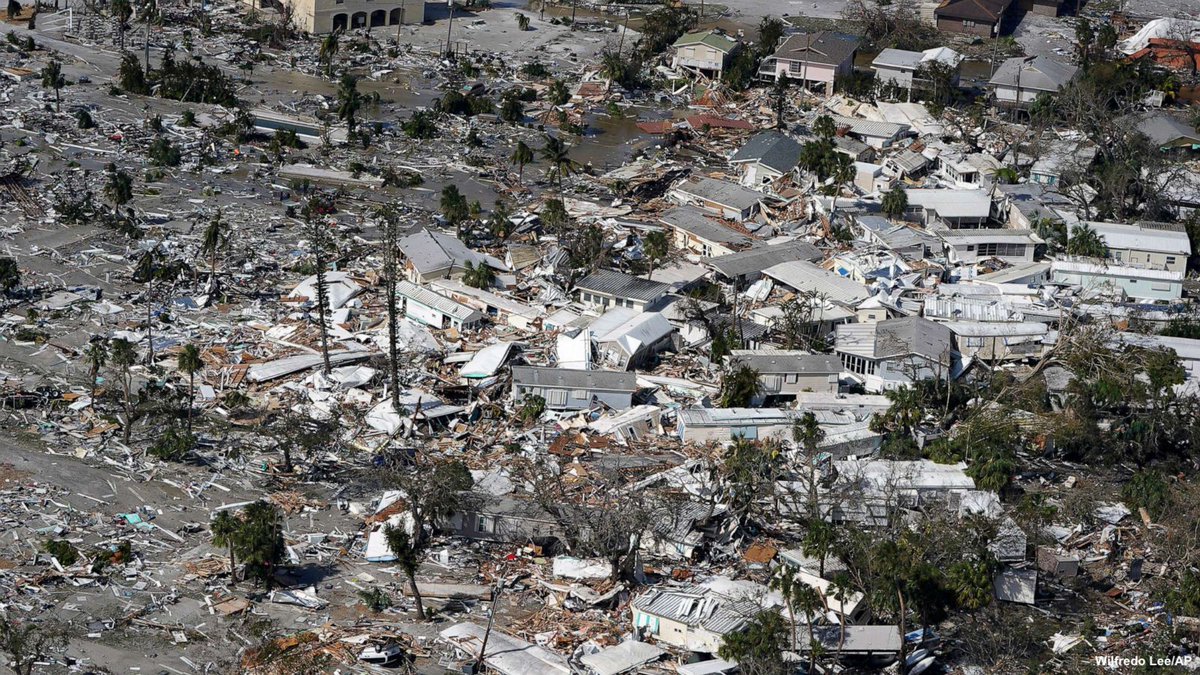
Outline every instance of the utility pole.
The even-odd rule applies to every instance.
[[[575,29],[575,23],[577,3],[578,0],[572,0],[572,15],[571,17],[572,31],[576,30]]]
[[[451,57],[453,53],[451,40],[454,6],[454,0],[448,0],[449,13],[449,17],[447,37],[446,48],[447,46],[446,56]]]
[[[401,27],[403,26],[405,17],[405,8],[404,0],[401,0],[400,14],[400,18],[398,23],[396,33],[396,41],[398,47],[400,43]]]

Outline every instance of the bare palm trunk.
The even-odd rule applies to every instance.
[[[899,602],[899,614],[898,627],[900,638],[900,648],[898,661],[900,675],[904,675],[905,671],[904,663],[906,656],[906,645],[904,639],[906,632],[906,606],[904,597],[902,591],[898,589],[897,594]]]
[[[153,305],[152,300],[153,285],[152,279],[147,282],[147,325],[148,347],[147,365],[154,365],[153,327],[152,322],[153,321],[152,312]]]
[[[424,620],[426,617],[420,592],[415,578],[415,574],[408,574],[411,592],[412,592],[417,613],[420,620]]]
[[[132,383],[130,374],[127,371],[123,376],[123,399],[125,414],[125,421],[123,429],[123,440],[126,445],[130,444],[131,429],[133,421],[132,418],[131,392]]]
[[[193,427],[194,389],[195,372],[194,371],[189,374],[189,393],[187,417],[187,428],[189,436],[192,435]]]

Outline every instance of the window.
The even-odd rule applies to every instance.
[[[973,245],[968,245],[966,250],[969,252],[971,252],[975,250],[975,246]]]
[[[977,22],[970,20],[964,19],[962,23],[963,23],[964,28],[972,28],[977,26]]]
[[[1176,257],[1174,256],[1167,256],[1166,259],[1166,265],[1172,265],[1176,264]]]
[[[982,348],[984,345],[984,337],[968,337],[966,343],[968,347]]]
[[[476,530],[482,533],[495,533],[496,529],[496,520],[494,517],[486,515],[478,515]]]
[[[552,405],[561,406],[566,404],[567,397],[567,393],[565,390],[557,389],[552,389],[547,391],[545,397],[548,405]]]
[[[588,400],[589,398],[588,392],[585,390],[571,390],[571,398],[577,400]]]
[[[978,255],[984,257],[998,256],[999,257],[1024,257],[1026,252],[1027,244],[997,243],[979,244],[978,251]]]
[[[1155,291],[1167,292],[1171,291],[1171,284],[1160,284],[1156,283],[1152,285],[1152,290]]]

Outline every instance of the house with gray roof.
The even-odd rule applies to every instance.
[[[690,206],[681,206],[666,211],[659,216],[659,222],[670,228],[674,236],[674,247],[708,257],[720,257],[750,248],[757,241],[744,232],[729,227],[713,214]]]
[[[864,285],[806,261],[792,261],[778,264],[763,270],[763,274],[781,285],[801,293],[810,293],[848,309],[853,309],[857,304],[871,295],[871,291]]]
[[[942,0],[934,10],[934,17],[938,30],[947,32],[968,34],[983,37],[999,37],[1006,19],[1015,5],[1015,0]]]
[[[486,317],[483,313],[454,301],[450,298],[405,280],[400,280],[397,284],[397,301],[403,302],[405,316],[437,329],[446,329],[453,328],[457,330],[472,329],[480,326]]]
[[[835,357],[827,354],[811,354],[804,351],[790,350],[761,349],[757,350],[734,350],[730,357],[730,363],[739,366],[747,366],[757,371],[760,387],[760,397],[792,397],[802,392],[821,392],[836,393],[839,389],[839,376],[842,370],[841,362]]]
[[[912,51],[890,48],[882,50],[872,62],[871,67],[875,71],[877,81],[882,85],[891,85],[904,89],[912,89],[915,82],[920,83],[918,72],[930,64],[939,63],[951,69],[952,76],[951,83],[957,86],[958,78],[958,67],[964,57],[954,50],[944,47],[938,47],[922,51]]]
[[[692,176],[680,182],[672,189],[670,196],[676,203],[687,206],[693,206],[725,218],[737,221],[743,221],[751,218],[758,211],[762,194],[738,184],[730,182],[702,176]]]
[[[678,70],[691,71],[708,78],[719,79],[730,60],[741,47],[740,41],[718,30],[706,30],[687,33],[676,40],[672,46],[673,52],[672,67]]]
[[[867,391],[876,392],[903,387],[923,379],[946,379],[951,377],[953,368],[952,333],[946,326],[921,317],[903,317],[873,323],[843,324],[836,326],[835,353],[841,358],[844,368],[862,381]]]
[[[1036,237],[1031,230],[1020,230],[1005,228],[980,228],[972,229],[938,230],[937,234],[945,244],[948,259],[953,263],[972,265],[979,261],[994,258],[1013,264],[1033,262],[1036,246],[1043,241]]]
[[[854,59],[861,42],[858,37],[832,31],[817,31],[819,32],[793,34],[782,43],[771,56],[767,57],[760,66],[759,76],[776,80],[784,76],[806,88],[817,85],[828,94],[832,94],[835,81],[839,77],[850,74],[853,70]]]
[[[575,290],[576,299],[589,308],[603,312],[612,307],[627,307],[640,311],[645,311],[646,307],[665,295],[670,289],[670,285],[645,279],[612,270],[597,270],[576,283]]]
[[[701,263],[725,279],[742,284],[755,281],[761,277],[763,270],[781,263],[800,260],[816,262],[824,258],[823,252],[815,246],[802,240],[797,240],[781,244],[771,245],[761,245],[747,250],[720,256],[711,256],[702,258]]]
[[[1143,134],[1157,147],[1162,150],[1193,150],[1200,149],[1200,134],[1193,125],[1168,112],[1161,110],[1152,110],[1123,117],[1119,121],[1123,126],[1131,131]]]
[[[578,370],[573,369],[525,366],[512,366],[512,397],[518,404],[528,396],[540,396],[545,400],[547,409],[558,410],[588,410],[600,403],[615,410],[623,410],[632,406],[632,396],[638,389],[635,373],[622,371]]]
[[[759,188],[795,171],[799,163],[801,145],[794,139],[779,131],[765,131],[752,136],[728,161],[742,172],[742,185],[750,187]]]
[[[1056,94],[1079,74],[1079,67],[1039,55],[1032,57],[1016,57],[1005,60],[990,79],[989,84],[998,105],[1007,106],[1027,107],[1042,94]]]
[[[503,262],[473,250],[454,236],[427,229],[423,229],[399,240],[398,245],[405,258],[404,265],[405,275],[414,283],[425,283],[433,280],[460,276],[466,271],[468,262],[475,266],[486,264],[498,269],[506,269]]]
[[[830,115],[839,131],[851,135],[872,148],[885,149],[890,147],[901,138],[910,134],[911,130],[910,125],[903,123],[870,120],[839,115]]]
[[[764,609],[762,599],[747,597],[730,597],[698,583],[682,586],[653,588],[634,599],[630,605],[634,629],[650,634],[656,641],[691,651],[714,654],[720,649],[725,636],[743,630],[752,618]],[[767,589],[762,587],[765,598]]]

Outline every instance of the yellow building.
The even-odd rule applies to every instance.
[[[419,24],[425,21],[425,0],[287,0],[294,4],[294,18],[297,28],[315,34],[328,33],[333,31],[366,28],[394,27],[403,24]],[[252,3],[265,7],[273,5],[274,0],[247,0]]]

